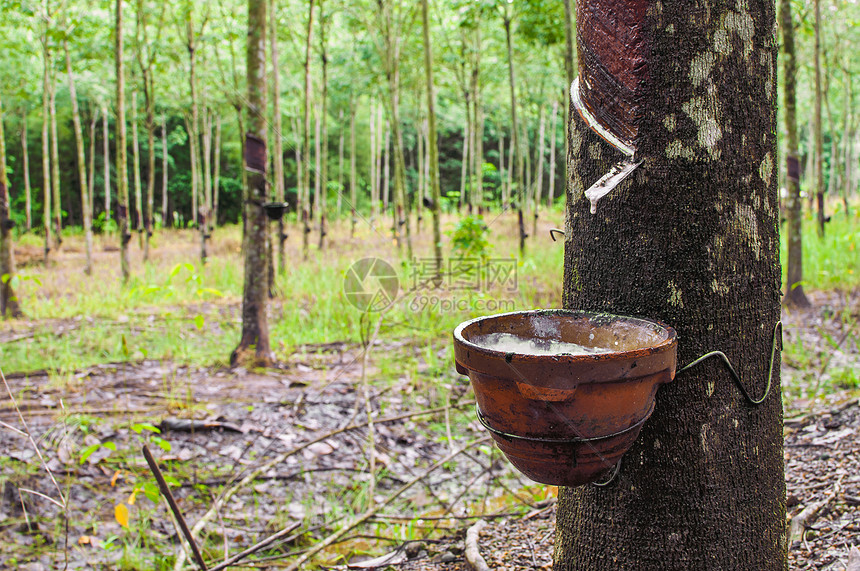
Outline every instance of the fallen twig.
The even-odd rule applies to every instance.
[[[347,534],[353,529],[367,521],[391,503],[414,485],[437,469],[465,451],[490,440],[488,436],[473,441],[438,461],[431,466],[420,475],[403,485],[390,495],[381,503],[366,511],[339,530],[318,543],[287,568],[287,571],[296,571],[312,557],[327,547],[337,542],[342,537]]]
[[[804,539],[806,529],[816,518],[818,514],[836,498],[841,488],[842,476],[838,480],[823,499],[809,504],[800,512],[792,518],[789,527],[789,545],[791,545],[796,541]]]
[[[290,450],[275,457],[247,474],[241,479],[223,492],[191,529],[192,536],[196,536],[223,506],[230,499],[241,489],[257,479],[262,474],[276,465],[282,463],[288,458],[317,443],[322,442],[340,434],[366,427],[368,422],[360,422],[341,427],[306,442]],[[389,423],[425,415],[436,414],[444,411],[445,407],[438,407],[433,409],[403,414],[376,420],[376,424]],[[182,568],[185,562],[185,552],[181,549],[177,554],[174,569],[178,571]],[[473,405],[475,401],[468,401],[454,405],[454,409]]]
[[[491,571],[480,552],[478,541],[480,532],[487,524],[485,520],[480,520],[468,529],[465,542],[465,556],[466,560],[475,571]]]
[[[156,479],[159,488],[162,494],[166,499],[177,521],[182,532],[189,544],[195,559],[198,565],[203,571],[207,571],[207,567],[196,543],[181,512],[178,507],[172,494],[154,458],[145,443],[142,447],[143,454],[152,472]]]
[[[210,568],[209,571],[221,571],[253,554],[259,551],[278,540],[286,536],[300,526],[299,521],[291,526],[284,529],[266,538],[249,548],[241,552],[229,559],[217,565]]]

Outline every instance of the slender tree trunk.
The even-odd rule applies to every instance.
[[[339,112],[339,122],[338,120],[339,130],[338,157],[338,190],[336,210],[336,215],[339,220],[342,212],[342,204],[343,194],[345,190],[344,181],[344,151],[345,137],[343,125],[344,114],[342,108]]]
[[[370,190],[371,212],[371,224],[375,226],[378,215],[378,209],[380,190],[380,182],[379,175],[381,166],[379,158],[379,153],[378,134],[381,129],[376,118],[377,114],[374,103],[371,100],[369,124],[370,123],[370,179],[371,186]]]
[[[96,131],[98,120],[98,107],[91,107],[92,115],[88,130],[89,140],[89,154],[88,177],[88,190],[89,206],[88,204],[91,224],[95,211],[95,201],[94,197],[95,183],[95,166],[96,144]]]
[[[2,99],[0,99],[0,317],[8,317],[17,318],[22,316],[19,301],[14,292],[12,279],[15,275],[14,248],[11,231],[14,224],[11,219],[8,181],[6,169],[6,151],[4,125],[5,116],[3,110]]]
[[[272,105],[274,137],[274,181],[275,201],[284,203],[285,197],[283,127],[280,103],[280,80],[279,57],[277,30],[277,20],[275,6],[275,0],[270,0],[269,9],[271,13],[269,22],[270,28],[271,75],[272,81]],[[278,269],[281,274],[286,274],[287,263],[285,243],[285,229],[283,216],[277,222],[278,245],[277,249]]]
[[[505,148],[504,137],[500,130],[498,143],[499,147],[498,149],[499,155],[499,175],[500,185],[499,192],[501,204],[501,211],[504,211],[508,205],[508,199],[506,181],[507,176],[505,164]]]
[[[468,188],[467,181],[469,177],[470,145],[472,139],[471,130],[471,114],[469,110],[471,106],[469,94],[466,94],[466,113],[464,114],[463,141],[460,180],[460,189],[458,203],[461,209],[464,205],[468,204],[471,211],[472,202],[467,195]]]
[[[27,122],[27,110],[25,109],[22,114],[21,131],[22,157],[22,162],[25,196],[26,232],[32,230],[32,192],[29,171],[28,137]]]
[[[304,187],[307,199],[303,201],[303,208],[301,216],[303,224],[303,252],[306,260],[309,252],[310,218],[308,210],[309,202],[311,159],[310,145],[312,81],[310,65],[313,33],[314,0],[308,0],[308,14],[305,57],[305,81],[304,106],[304,135],[302,149],[305,154],[304,161]]]
[[[564,20],[565,38],[565,46],[564,61],[566,77],[566,82],[564,90],[563,88],[564,97],[563,101],[570,102],[570,89],[575,77],[574,64],[574,38],[572,16],[572,6],[573,0],[564,0],[565,22]],[[567,173],[567,158],[569,155],[569,141],[567,136],[565,136],[565,161],[563,161],[565,166],[565,175],[564,180],[568,180]],[[569,104],[563,105],[564,113],[564,125],[569,125],[570,118],[569,113]]]
[[[116,135],[118,222],[121,246],[121,268],[123,281],[127,283],[130,276],[129,251],[129,244],[131,237],[128,215],[128,197],[127,156],[126,152],[127,142],[124,99],[125,87],[123,52],[123,6],[124,0],[116,0],[115,52],[116,74]]]
[[[550,124],[550,152],[549,175],[547,209],[551,210],[553,206],[555,197],[556,165],[556,151],[557,129],[557,121],[559,104],[557,99],[553,99],[552,112]]]
[[[169,212],[168,173],[168,154],[167,131],[167,124],[166,113],[162,113],[162,118],[162,194],[162,224],[164,228],[173,227],[173,222]]]
[[[609,119],[635,131],[636,157],[645,160],[636,172],[602,200],[594,216],[584,192],[624,156],[571,109],[569,180],[563,302],[565,308],[646,316],[672,325],[678,331],[678,365],[689,363],[710,350],[721,350],[730,358],[751,395],[758,399],[766,390],[774,328],[780,318],[776,116],[776,59],[775,16],[773,3],[665,1],[659,11],[647,2],[631,4],[630,13],[617,15],[606,3],[586,0],[578,13],[580,59],[591,79],[606,72],[607,83],[592,82],[589,95],[596,122],[620,140]],[[715,359],[692,369],[658,390],[656,407],[610,485],[561,489],[553,569],[582,571],[616,569],[643,571],[732,570],[782,571],[787,568],[786,517],[780,363],[776,358],[772,392],[758,408],[745,401],[724,366]],[[633,105],[629,116],[603,104],[621,100],[619,75],[629,73]],[[594,30],[616,41],[605,48],[592,45]]]
[[[798,143],[796,111],[796,52],[794,36],[794,27],[791,9],[791,0],[780,0],[780,17],[782,25],[785,111],[787,175],[786,179],[788,195],[788,249],[786,295],[784,302],[788,305],[803,307],[809,306],[809,302],[805,295],[803,286],[802,233],[802,201],[800,197]]]
[[[421,0],[423,40],[424,47],[425,80],[427,87],[427,106],[428,140],[430,187],[435,265],[435,273],[434,280],[437,286],[442,284],[442,243],[440,223],[441,215],[441,196],[439,178],[438,146],[437,139],[435,90],[433,70],[433,55],[429,29],[428,0]]]
[[[315,225],[321,234],[322,223],[321,214],[322,210],[321,201],[322,190],[321,165],[321,126],[320,109],[317,105],[314,110],[315,135],[314,140],[314,170],[315,174],[314,179],[314,192],[313,215]]]
[[[214,164],[213,171],[212,198],[213,204],[210,219],[211,228],[214,230],[218,225],[219,207],[220,183],[221,161],[221,148],[222,122],[220,116],[216,115],[214,119],[215,123],[215,139],[213,149],[213,158]],[[281,232],[283,235],[283,227],[281,227]]]
[[[355,228],[357,221],[357,180],[356,141],[356,130],[355,126],[356,112],[355,102],[352,96],[350,102],[350,190],[351,212],[351,237],[355,236]]]
[[[386,122],[385,127],[384,146],[382,152],[382,162],[383,180],[381,185],[382,199],[382,209],[383,213],[388,213],[390,190],[391,186],[390,182],[391,176],[390,177],[391,158],[390,154],[391,146],[391,135],[390,122]],[[399,241],[396,230],[395,231],[395,239]]]
[[[426,198],[425,187],[426,178],[425,177],[425,167],[426,167],[424,142],[426,134],[426,122],[419,119],[417,133],[417,205],[416,234],[421,234],[421,229],[422,215]]]
[[[820,32],[820,0],[814,0],[814,119],[815,169],[815,179],[814,193],[817,199],[818,213],[818,233],[821,238],[825,233],[825,212],[823,166],[822,101],[821,69],[820,58],[821,47]]]
[[[56,111],[56,80],[52,72],[50,80],[50,111],[51,133],[51,181],[53,192],[54,214],[54,230],[56,247],[58,251],[62,243],[62,212],[59,161],[58,129]]]
[[[473,178],[472,183],[473,206],[481,215],[483,206],[483,164],[484,160],[483,151],[484,121],[480,77],[482,46],[481,21],[481,11],[479,8],[474,25],[474,61],[471,84],[473,109],[472,134],[473,143],[471,149]]]
[[[192,18],[193,3],[189,0],[186,5],[186,46],[189,56],[189,83],[191,98],[191,115],[189,136],[192,141],[190,146],[192,155],[191,168],[192,168],[193,220],[197,223],[200,233],[201,255],[201,263],[205,264],[207,257],[207,224],[206,219],[209,214],[205,209],[205,186],[199,174],[201,166],[200,149],[200,126],[196,73],[196,41]]]
[[[523,154],[519,134],[519,127],[517,119],[517,103],[511,27],[512,23],[511,18],[506,11],[503,22],[505,29],[511,99],[512,136],[511,147],[513,153],[515,153],[516,187],[517,196],[516,200],[519,231],[520,253],[524,255],[526,234],[523,213],[525,198],[525,192],[523,174]]]
[[[545,152],[545,140],[546,132],[544,108],[542,105],[540,110],[539,129],[538,155],[534,181],[534,191],[533,204],[534,208],[533,217],[533,235],[537,237],[537,224],[539,216],[539,209],[543,193],[543,187]]]
[[[139,246],[142,251],[144,247],[144,239],[142,190],[140,166],[140,153],[138,135],[137,104],[137,92],[133,89],[132,94],[131,125],[132,123],[132,146],[134,195],[135,203],[135,224],[139,239]]]
[[[110,163],[109,138],[109,130],[108,125],[109,119],[107,106],[102,106],[102,113],[103,160],[104,198],[105,221],[110,221],[112,216],[111,209]]]
[[[88,184],[84,140],[72,66],[67,40],[63,40],[66,63],[66,68],[68,79],[77,154],[77,167],[80,186],[83,227],[85,238],[85,274],[92,275],[92,251],[93,245],[92,222],[88,192]]]
[[[203,215],[201,223],[204,227],[204,242],[208,239],[211,233],[212,225],[211,221],[212,205],[212,166],[211,162],[212,142],[212,120],[210,111],[204,108],[202,123],[202,158],[203,180],[203,192],[202,201],[205,214]]]
[[[319,203],[319,236],[318,249],[323,250],[327,233],[327,207],[328,185],[328,126],[327,122],[328,112],[328,62],[327,39],[327,23],[324,0],[319,0],[319,12],[320,47],[322,70],[322,76],[320,114],[317,126],[321,125],[321,133],[318,127],[318,140],[317,147],[319,155],[318,160],[320,164],[317,173],[320,180],[320,187],[321,191]]]
[[[265,117],[266,103],[266,15],[268,2],[248,0],[247,84],[248,88],[247,127],[245,151],[249,185],[245,188],[245,253],[241,340],[231,356],[231,364],[251,364],[265,367],[272,363],[266,310],[268,286],[266,275],[267,262],[266,249],[267,220],[263,205],[266,198],[266,150],[267,130]]]
[[[155,131],[156,127],[155,118],[153,85],[151,84],[147,87],[146,104],[146,112],[145,125],[147,133],[147,170],[146,199],[143,219],[145,236],[144,253],[144,262],[148,261],[150,257],[150,241],[153,234],[153,223],[155,180],[155,166],[156,162],[155,149]]]
[[[42,166],[43,188],[43,216],[44,240],[44,262],[47,267],[49,259],[49,253],[51,249],[51,217],[52,199],[51,178],[50,145],[49,127],[50,123],[50,102],[51,94],[49,74],[51,58],[49,49],[47,45],[47,32],[43,39],[43,56],[42,131]]]

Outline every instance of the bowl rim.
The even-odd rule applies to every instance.
[[[502,358],[509,362],[513,358],[530,360],[534,359],[569,362],[586,362],[623,359],[655,354],[669,349],[677,343],[677,333],[674,328],[659,320],[649,318],[583,310],[553,309],[532,309],[482,316],[462,322],[454,330],[453,334],[455,343],[459,343],[469,349],[494,358]],[[482,321],[512,316],[520,316],[524,317],[530,315],[561,315],[591,318],[600,317],[642,322],[663,329],[666,333],[666,338],[655,345],[622,351],[610,351],[597,353],[546,355],[501,351],[475,344],[463,337],[463,331],[470,326]]]

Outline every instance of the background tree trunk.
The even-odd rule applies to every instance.
[[[135,206],[135,222],[139,240],[139,246],[141,250],[144,248],[143,223],[143,211],[142,190],[140,166],[140,154],[138,134],[137,105],[137,93],[134,89],[132,92],[132,108],[131,113],[132,135],[132,153],[133,161],[132,165],[133,173],[134,192]]]
[[[248,90],[246,149],[248,175],[248,185],[245,190],[245,230],[244,249],[245,253],[241,340],[231,356],[231,364],[253,364],[259,366],[269,366],[272,362],[266,311],[268,290],[266,245],[267,219],[263,206],[266,199],[266,151],[267,129],[265,117],[266,103],[266,42],[267,2],[248,0],[247,86]]]
[[[77,154],[77,168],[79,177],[82,212],[82,221],[85,238],[85,274],[90,275],[92,271],[92,250],[93,246],[92,223],[92,214],[90,210],[90,202],[88,194],[88,183],[84,142],[80,115],[76,92],[71,60],[68,45],[68,41],[64,39],[63,44],[65,55],[74,130]]]
[[[821,67],[820,58],[821,49],[820,17],[820,0],[814,0],[814,91],[815,95],[813,104],[815,157],[814,170],[814,195],[817,201],[818,223],[818,235],[823,238],[825,232],[825,211],[823,165],[823,137]]]
[[[11,233],[12,227],[10,211],[8,180],[6,170],[6,153],[4,123],[5,118],[1,98],[0,101],[0,317],[10,317],[17,318],[22,316],[19,302],[14,292],[12,280],[15,274],[14,253]]]
[[[675,326],[680,340],[678,360],[682,365],[711,350],[723,350],[733,362],[750,393],[758,398],[765,389],[774,327],[780,318],[778,199],[776,184],[776,56],[774,5],[713,1],[698,3],[664,1],[659,11],[647,2],[632,3],[633,25],[620,16],[618,26],[631,32],[629,54],[633,123],[616,114],[622,125],[639,129],[635,141],[643,165],[599,204],[597,215],[591,215],[584,191],[623,156],[571,111],[569,181],[563,300],[566,308],[648,316]],[[655,410],[610,486],[561,490],[555,549],[555,570],[732,570],[783,571],[787,564],[782,418],[778,359],[772,394],[757,408],[746,402],[721,363],[710,360],[659,389]],[[598,29],[608,18],[608,9],[593,1],[580,4],[579,32]],[[615,92],[597,94],[618,102]],[[586,63],[581,40],[579,61]]]
[[[517,103],[512,41],[512,17],[508,12],[508,7],[504,6],[503,23],[505,30],[511,100],[512,137],[511,148],[515,162],[516,180],[516,189],[517,195],[516,204],[520,237],[520,254],[525,253],[525,240],[527,236],[525,230],[525,224],[523,213],[525,198],[525,192],[523,174],[523,154],[519,134],[519,127],[517,117]]]
[[[61,198],[59,159],[58,128],[56,112],[56,79],[51,71],[49,84],[50,94],[50,107],[49,112],[50,116],[51,138],[51,182],[53,198],[54,229],[55,245],[58,251],[62,243],[62,224],[63,212]]]
[[[22,162],[25,197],[25,206],[26,228],[28,232],[32,229],[32,193],[29,170],[28,135],[27,124],[28,114],[26,109],[22,113],[21,128]]]
[[[427,87],[428,152],[429,156],[430,191],[433,232],[434,255],[436,264],[435,277],[436,282],[441,284],[442,274],[442,242],[440,225],[441,211],[441,196],[439,180],[439,169],[436,116],[435,88],[433,74],[433,54],[429,31],[428,0],[421,0],[423,38],[424,46],[425,79]]]
[[[278,40],[277,31],[278,27],[274,0],[270,0],[270,38],[272,90],[272,105],[274,134],[273,138],[274,144],[274,180],[275,200],[282,203],[285,199],[284,161],[282,116],[280,106],[280,82]],[[283,216],[277,222],[277,238],[278,272],[285,275],[287,265],[285,243],[285,229]]]
[[[167,125],[166,114],[162,114],[162,208],[162,224],[165,228],[173,226],[173,222],[169,212],[168,175],[168,154],[167,131]]]
[[[809,306],[809,302],[805,295],[803,286],[802,233],[802,201],[800,196],[798,142],[796,111],[796,53],[794,37],[794,25],[791,10],[791,0],[780,0],[780,15],[783,43],[785,125],[787,134],[786,141],[786,153],[787,169],[786,184],[788,195],[787,213],[788,223],[788,249],[786,295],[784,302],[789,305],[804,307]]]
[[[125,86],[123,54],[123,0],[116,0],[115,53],[116,75],[116,139],[118,222],[121,246],[121,268],[123,281],[127,283],[130,276],[129,245],[131,238],[128,215],[128,196],[127,157],[126,150],[127,142],[124,98]]]
[[[317,174],[320,180],[319,221],[319,236],[318,249],[323,250],[327,233],[328,158],[328,78],[327,21],[324,0],[319,0],[319,9],[320,51],[322,72],[321,91],[320,114],[317,125],[321,125],[321,133],[318,127],[318,137],[321,137],[317,144],[317,150],[321,153],[318,159],[320,164]]]
[[[105,221],[111,220],[112,215],[111,208],[110,164],[109,137],[109,129],[108,125],[109,119],[107,106],[102,106],[102,119],[103,152],[104,203]]]
[[[303,225],[303,252],[306,260],[308,256],[310,228],[309,197],[310,187],[311,156],[310,147],[312,79],[310,65],[313,26],[314,0],[308,0],[308,14],[305,57],[305,76],[304,111],[304,124],[302,149],[304,153],[303,184],[305,198],[302,202],[301,220]]]

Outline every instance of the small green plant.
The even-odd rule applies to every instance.
[[[469,215],[463,218],[449,235],[451,236],[453,253],[456,256],[462,258],[471,258],[484,259],[488,257],[491,245],[488,239],[489,232],[489,228],[485,223],[482,217]]]

